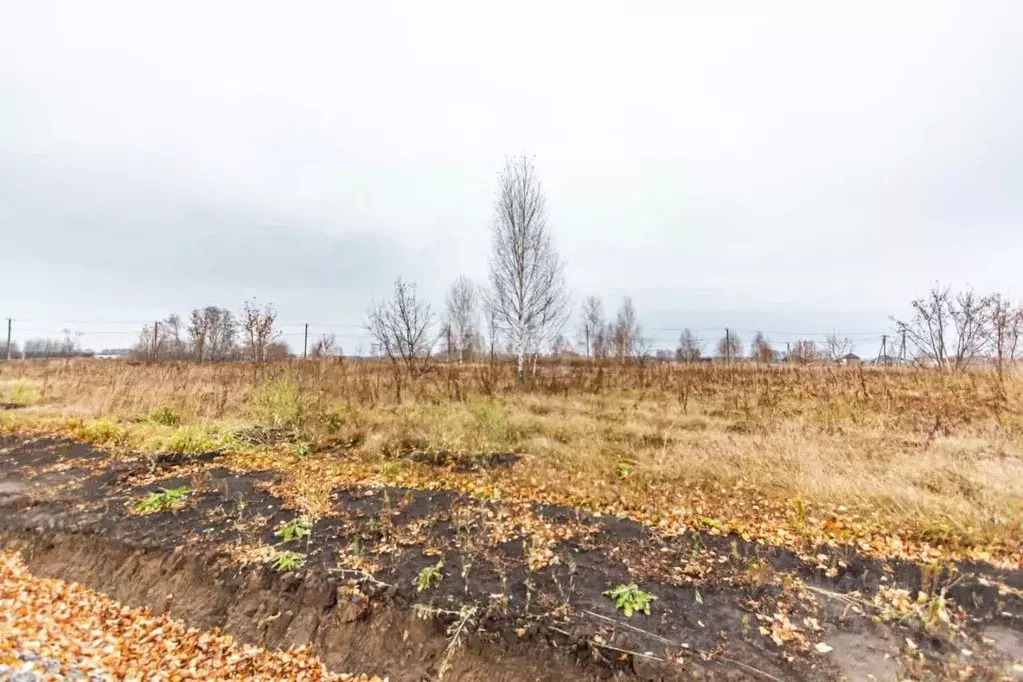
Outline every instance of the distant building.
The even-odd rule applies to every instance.
[[[851,352],[840,358],[839,363],[843,365],[848,365],[859,364],[862,362],[861,358],[857,355]]]

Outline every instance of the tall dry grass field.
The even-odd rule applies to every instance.
[[[15,362],[0,366],[0,395],[19,393],[25,406],[0,413],[0,426],[12,431],[64,433],[106,446],[140,451],[221,449],[233,452],[238,466],[273,463],[289,472],[302,500],[320,499],[329,485],[372,480],[413,486],[454,487],[476,494],[565,502],[593,510],[625,514],[667,529],[700,522],[769,539],[849,542],[894,552],[907,543],[927,551],[1018,561],[1023,527],[1023,463],[1021,459],[1023,379],[981,371],[954,374],[925,369],[811,366],[541,363],[524,386],[516,386],[513,366],[504,364],[436,364],[422,377],[399,376],[384,361],[298,361],[258,366],[234,363],[135,365],[123,361],[78,360]],[[415,453],[507,453],[523,454],[515,466],[464,470],[431,466]]]

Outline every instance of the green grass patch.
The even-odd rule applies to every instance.
[[[39,402],[41,398],[41,391],[39,387],[34,384],[18,380],[0,383],[0,402],[23,406],[28,406],[33,405]]]

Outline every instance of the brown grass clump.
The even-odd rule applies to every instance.
[[[436,365],[421,378],[403,380],[402,403],[396,403],[391,369],[375,361],[298,361],[257,367],[239,363],[142,365],[104,361],[13,362],[0,368],[0,382],[32,387],[34,405],[0,413],[0,429],[62,433],[110,447],[152,451],[228,450],[240,466],[271,463],[291,472],[295,498],[322,509],[331,486],[371,480],[421,487],[453,487],[475,495],[539,499],[631,516],[673,533],[691,524],[708,524],[799,548],[821,543],[850,544],[881,555],[958,556],[1018,565],[1023,534],[1023,462],[1020,455],[1023,381],[980,371],[955,375],[923,369],[810,366],[542,363],[525,387],[517,387],[511,365]],[[419,451],[467,453],[517,452],[524,455],[514,466],[458,470],[409,456]]]

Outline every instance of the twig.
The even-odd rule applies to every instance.
[[[385,587],[392,587],[393,585],[382,581],[376,578],[371,574],[364,571],[353,569],[334,568],[329,571],[333,573],[350,574],[359,576],[375,584]]]
[[[783,682],[779,678],[740,661],[716,654],[686,647],[676,642],[639,628],[590,611],[584,611],[584,613],[647,636],[661,642],[683,650],[688,650],[694,653],[708,656],[724,662],[739,666],[775,682]],[[627,653],[632,653],[605,645],[597,645]],[[656,660],[664,660],[644,654],[637,654]]]
[[[722,661],[736,665],[758,674],[774,682],[782,682],[784,681],[766,672],[749,665],[737,660],[722,656],[718,656],[716,657]]]
[[[595,641],[591,639],[586,639],[587,643],[597,647],[617,652],[640,657],[664,663],[672,663],[666,659],[650,654],[637,652],[616,647]],[[559,628],[548,626],[548,629],[571,638],[571,634]]]
[[[586,614],[603,620],[648,636],[663,643],[679,648],[687,648],[678,643],[663,637],[628,624],[591,611],[582,611]]]

